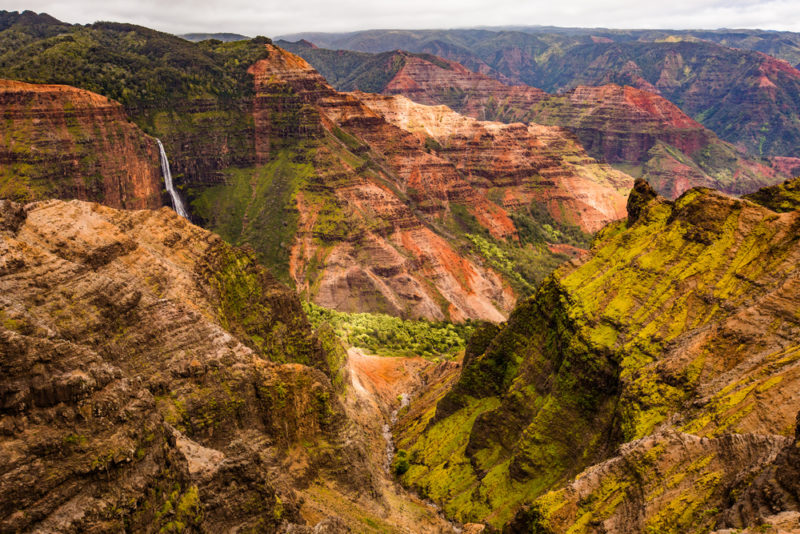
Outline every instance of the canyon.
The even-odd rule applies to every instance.
[[[193,43],[129,25],[102,23],[79,28],[29,14],[12,23],[3,33],[22,43],[39,43],[55,55],[64,54],[83,39],[95,43],[88,57],[69,55],[70,71],[52,71],[51,80],[64,80],[120,98],[131,118],[144,132],[163,141],[177,194],[185,200],[191,219],[232,243],[252,246],[261,262],[315,303],[345,311],[379,311],[402,316],[457,320],[476,319],[502,320],[520,297],[557,264],[586,246],[587,234],[624,215],[624,198],[633,179],[591,159],[569,133],[558,128],[516,129],[475,122],[447,140],[461,156],[437,149],[437,138],[404,130],[361,102],[362,95],[338,93],[304,61],[258,38],[249,41]],[[147,78],[121,89],[115,79],[93,76],[96,64],[115,64],[122,52],[133,56],[146,72],[170,71],[175,82],[162,87],[163,94],[151,96],[144,89]],[[40,58],[31,55],[31,47],[22,46],[17,54],[6,54],[1,71],[20,78],[41,79],[48,71],[32,69]],[[552,229],[531,243],[519,234],[519,217],[525,218],[525,234],[539,218]],[[102,200],[66,189],[52,196]],[[513,271],[511,256],[525,261],[523,273]],[[206,81],[210,91],[194,90],[193,77]],[[181,51],[166,58],[150,52],[167,49]],[[470,163],[453,159],[475,152]],[[190,60],[193,68],[187,70],[181,57]],[[161,190],[159,203],[171,201]]]
[[[589,158],[567,132],[556,128],[521,129],[467,119],[444,109],[407,109],[408,114],[438,114],[447,124],[436,131],[419,129],[397,119],[397,107],[390,113],[368,94],[336,92],[304,59],[267,44],[268,56],[251,67],[256,87],[254,110],[257,161],[264,166],[235,175],[236,183],[198,191],[196,205],[210,208],[196,210],[197,215],[232,242],[248,242],[261,252],[267,247],[289,265],[289,275],[297,287],[319,305],[346,311],[380,311],[403,316],[458,320],[470,318],[502,320],[519,293],[508,282],[509,273],[498,273],[487,257],[465,253],[465,233],[485,233],[485,238],[514,245],[518,238],[511,211],[536,201],[557,222],[590,231],[624,215],[624,197],[633,179]],[[279,242],[260,244],[247,236],[272,223],[264,218],[283,218],[282,213],[292,213],[292,223]],[[278,194],[283,206],[265,205],[268,198],[260,187]],[[248,224],[229,219],[229,212],[245,212]],[[471,225],[461,229],[457,216]]]
[[[312,35],[297,43],[229,34],[197,34],[197,43],[126,23],[65,24],[45,14],[0,12],[0,144],[0,532],[64,532],[495,533],[775,533],[800,531],[800,177],[793,130],[794,69],[784,59],[800,58],[794,34],[573,29],[532,28]],[[724,133],[738,104],[742,131]],[[777,114],[774,131],[755,128]]]
[[[561,126],[573,132],[590,155],[637,177],[644,177],[662,194],[673,199],[692,187],[710,187],[733,194],[749,193],[794,176],[800,167],[800,157],[755,158],[719,138],[711,131],[689,117],[652,87],[646,89],[610,84],[598,86],[579,86],[563,93],[551,95],[530,86],[508,85],[486,75],[471,72],[454,62],[428,55],[412,54],[400,51],[392,53],[393,61],[367,61],[347,76],[348,61],[341,59],[349,54],[361,57],[363,53],[341,51],[337,53],[297,43],[284,43],[288,48],[307,58],[325,72],[341,65],[343,80],[337,86],[342,89],[357,88],[367,80],[371,91],[389,95],[400,94],[423,104],[443,104],[460,113],[479,119]],[[382,72],[387,65],[399,66],[388,72]],[[373,82],[377,77],[382,81],[377,85]]]

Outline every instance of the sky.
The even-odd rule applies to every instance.
[[[298,32],[323,31],[336,32],[369,29],[418,29],[513,25],[547,25],[577,27],[692,29],[743,28],[800,31],[800,0],[670,0],[666,3],[637,0],[294,0],[0,0],[0,9],[45,12],[65,22],[88,23],[100,20],[133,23],[172,33],[205,32],[233,32],[250,36],[263,35],[271,37]]]

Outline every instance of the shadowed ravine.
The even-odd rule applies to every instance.
[[[420,498],[397,483],[392,472],[392,461],[395,450],[392,428],[397,419],[398,411],[409,404],[410,400],[425,388],[427,378],[438,366],[448,366],[453,364],[435,364],[422,358],[387,357],[370,355],[358,348],[349,348],[347,365],[351,388],[347,395],[346,408],[350,416],[357,424],[369,443],[368,460],[373,466],[372,472],[381,478],[379,483],[386,494],[395,494],[409,500],[426,511],[428,524],[421,522],[414,525],[415,518],[407,513],[409,508],[402,504],[399,510],[398,526],[405,526],[413,532],[470,532],[461,525],[449,522],[434,503]]]

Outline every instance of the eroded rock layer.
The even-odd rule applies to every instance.
[[[762,187],[793,177],[794,158],[759,159],[748,156],[732,145],[721,140],[710,130],[688,116],[675,105],[658,94],[655,88],[646,89],[610,84],[599,86],[579,86],[561,95],[550,95],[534,87],[507,85],[485,75],[471,72],[459,64],[440,58],[396,52],[403,65],[381,90],[384,95],[403,95],[423,104],[443,104],[458,112],[478,119],[545,124],[564,127],[574,132],[588,153],[604,162],[619,164],[630,173],[647,178],[659,193],[673,199],[692,187],[710,187],[733,194],[751,193]]]
[[[562,129],[542,127],[538,132],[481,124],[450,112],[444,123],[454,131],[446,135],[444,125],[430,135],[397,116],[401,113],[424,115],[430,111],[413,111],[410,105],[387,112],[367,95],[336,92],[304,59],[267,44],[267,57],[250,67],[255,82],[254,119],[258,167],[231,174],[225,186],[197,191],[199,216],[230,241],[249,242],[271,261],[290,265],[286,276],[319,304],[347,311],[382,311],[398,315],[459,320],[470,318],[502,320],[518,295],[489,261],[471,253],[463,229],[453,226],[454,212],[475,223],[471,231],[486,232],[490,239],[514,242],[518,237],[510,212],[537,199],[556,219],[590,232],[624,215],[624,195],[631,178],[589,159]],[[452,154],[438,143],[446,138],[454,146]],[[263,229],[278,227],[277,235],[264,235]]]
[[[334,339],[314,335],[296,296],[257,264],[251,254],[225,244],[218,236],[194,226],[167,208],[155,211],[119,211],[92,203],[49,201],[23,206],[0,200],[0,473],[0,530],[9,532],[136,531],[183,530],[215,532],[237,530],[311,532],[305,524],[323,522],[336,531],[372,531],[365,519],[384,527],[394,511],[368,463],[364,440],[346,414],[341,399],[346,387],[344,352]],[[405,497],[393,495],[391,503],[401,503]]]
[[[42,85],[0,80],[0,117],[3,121],[3,132],[0,138],[0,197],[26,201],[55,197],[98,201],[117,208],[154,208],[162,205],[162,182],[158,151],[155,141],[130,122],[119,104],[97,94],[63,85]]]

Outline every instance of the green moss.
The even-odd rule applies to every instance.
[[[294,196],[301,183],[312,175],[313,169],[309,163],[294,163],[293,152],[283,151],[276,155],[272,162],[264,166],[242,169],[231,169],[226,172],[226,184],[208,188],[197,194],[192,202],[192,212],[206,221],[209,228],[218,233],[229,243],[240,245],[247,244],[253,247],[259,260],[287,284],[291,282],[288,271],[289,255],[295,236],[298,217]]]

